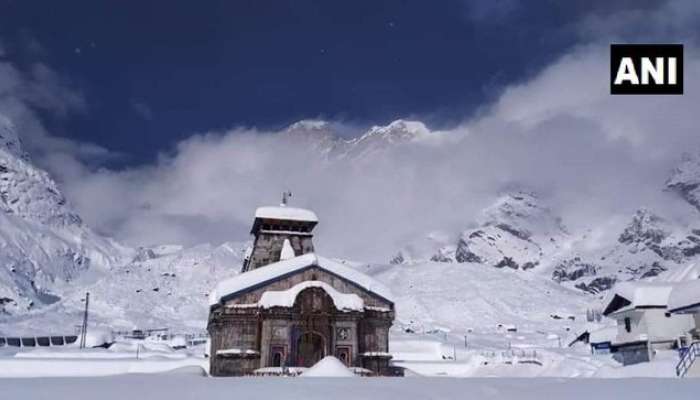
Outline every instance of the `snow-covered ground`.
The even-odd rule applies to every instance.
[[[488,379],[484,378],[466,379],[432,378],[357,378],[353,379],[331,378],[290,379],[286,378],[207,378],[190,375],[186,374],[134,375],[94,378],[9,379],[0,379],[3,398],[30,400],[38,399],[71,400],[78,398],[108,400],[141,398],[154,400],[203,399],[211,400],[236,398],[268,400],[278,398],[302,399],[307,400],[332,398],[336,400],[355,399],[472,399],[506,400],[551,399],[583,400],[628,399],[640,400],[665,398],[674,400],[695,399],[700,391],[700,380],[680,380],[672,382],[662,379],[621,379],[617,380],[536,378],[532,379]]]
[[[427,333],[393,333],[390,342],[390,349],[395,365],[405,368],[406,376],[470,378],[483,377],[520,378],[524,377],[539,378],[547,377],[566,378],[621,378],[654,377],[675,378],[675,368],[678,358],[676,351],[659,351],[652,362],[625,367],[613,360],[610,355],[592,355],[586,345],[570,347],[545,346],[532,344],[519,347],[501,348],[476,336],[468,339],[466,348],[462,337],[444,330]],[[209,364],[203,345],[185,349],[174,349],[166,342],[151,342],[147,340],[119,340],[107,349],[100,348],[80,349],[75,344],[63,347],[16,348],[0,347],[0,378],[55,377],[92,377],[140,373],[149,374],[182,371],[206,375]]]
[[[112,344],[108,349],[102,348],[81,349],[75,344],[69,346],[28,348],[20,349],[9,347],[0,348],[0,378],[57,377],[91,377],[142,373],[149,374],[165,372],[183,372],[207,375],[209,361],[204,356],[204,346],[199,346],[189,349],[175,350],[165,342],[159,343],[144,341],[119,341]]]
[[[397,365],[406,368],[408,376],[459,377],[555,377],[564,378],[583,377],[618,378],[641,377],[675,377],[676,352],[660,353],[652,363],[624,368],[608,355],[591,355],[588,345],[567,346],[583,330],[596,330],[612,322],[592,323],[586,321],[586,310],[598,301],[598,297],[542,278],[535,270],[524,271],[490,268],[471,263],[424,262],[415,264],[393,265],[348,265],[372,275],[392,290],[396,302],[397,318],[390,334],[390,350]],[[25,349],[17,354],[8,353],[8,348],[0,349],[0,377],[35,376],[95,376],[132,373],[154,373],[185,367],[208,368],[208,361],[202,357],[203,349],[174,351],[164,344],[142,342],[138,361],[136,343],[118,342],[109,349],[78,350],[74,347]],[[124,314],[136,286],[111,287],[110,292],[120,293],[119,298],[109,303],[124,306],[110,311],[106,303],[98,309],[101,325],[111,314],[117,322]],[[139,275],[162,276],[160,268],[172,270],[171,256],[156,256],[124,277],[135,276],[135,283],[144,281]],[[207,312],[204,305],[193,309],[189,315],[202,321],[193,325],[205,325]],[[186,267],[180,258],[179,268],[173,272],[177,277],[186,276]],[[150,291],[141,299],[152,299],[154,307],[160,293]],[[24,323],[36,326],[36,319],[27,318]],[[203,295],[199,300],[190,301],[206,304]],[[139,308],[139,313],[148,314],[147,308]],[[200,288],[190,288],[191,294]]]

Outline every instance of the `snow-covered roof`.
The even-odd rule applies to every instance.
[[[281,291],[267,291],[263,293],[258,303],[261,308],[269,308],[277,306],[284,307],[292,307],[299,293],[308,288],[316,287],[321,288],[331,297],[336,308],[342,311],[362,311],[364,307],[364,301],[357,294],[351,294],[341,293],[325,282],[317,281],[305,281],[296,285],[289,289]]]
[[[297,272],[309,267],[314,266],[352,282],[364,289],[390,301],[392,297],[390,290],[371,277],[350,267],[323,257],[318,256],[314,253],[308,253],[300,256],[270,264],[241,274],[219,283],[210,295],[210,306],[220,303],[223,299],[255,288],[286,275]]]
[[[615,286],[608,296],[606,300],[605,314],[617,313],[641,307],[667,307],[670,294],[673,288],[673,284],[668,282],[624,282]],[[626,303],[620,303],[618,298],[624,299]],[[612,304],[617,302],[619,304]]]
[[[700,312],[700,279],[696,279],[676,284],[669,297],[668,307],[671,312],[678,312],[689,311]]]
[[[258,207],[255,213],[255,218],[277,219],[282,220],[304,221],[311,222],[318,222],[318,218],[314,212],[306,209],[283,206],[269,206],[267,207]]]
[[[605,327],[600,329],[590,331],[589,336],[589,343],[596,343],[613,342],[617,335],[618,330],[616,326],[609,327]]]

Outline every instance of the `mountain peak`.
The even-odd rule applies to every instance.
[[[331,124],[327,121],[323,120],[309,119],[305,119],[296,122],[288,126],[286,129],[287,132],[309,131],[331,130]]]
[[[413,121],[398,119],[385,126],[374,126],[358,140],[360,141],[375,137],[380,137],[390,143],[415,140],[428,135],[430,131],[421,121]]]
[[[23,150],[21,140],[18,135],[14,124],[10,119],[3,115],[0,115],[0,149],[3,149],[15,156],[28,161],[28,155]]]
[[[690,204],[700,211],[700,154],[695,154],[685,153],[681,162],[673,171],[666,183],[666,188],[678,194]]]
[[[491,225],[502,228],[507,227],[511,230],[519,232],[521,237],[529,237],[533,234],[552,235],[556,235],[566,233],[566,229],[563,225],[560,218],[554,215],[549,208],[542,205],[536,193],[524,191],[507,192],[496,199],[493,204],[482,211],[482,225],[488,226]]]

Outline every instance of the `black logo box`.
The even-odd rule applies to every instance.
[[[683,95],[683,44],[611,44],[610,49],[610,86],[611,94],[616,95],[662,95],[666,94],[675,95]],[[641,84],[634,85],[630,82],[626,81],[618,85],[614,84],[621,61],[623,57],[630,57],[634,65],[636,73],[641,78],[641,59],[645,57],[655,60],[656,57],[674,57],[677,59],[676,64],[677,68],[676,73],[677,79],[675,84],[667,84],[668,70],[667,66],[665,63],[664,76],[664,84],[657,84],[653,81],[646,84]]]

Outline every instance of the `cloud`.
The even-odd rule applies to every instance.
[[[700,146],[696,125],[700,88],[700,57],[692,42],[685,47],[686,94],[682,96],[609,96],[609,46],[611,38],[622,34],[604,16],[582,22],[582,42],[528,81],[505,88],[492,104],[485,104],[480,113],[453,130],[439,133],[440,140],[391,146],[362,157],[330,158],[301,137],[242,128],[192,135],[152,164],[118,171],[86,167],[78,154],[99,154],[105,150],[69,142],[65,147],[44,137],[43,147],[55,151],[48,166],[63,178],[65,192],[86,221],[100,231],[133,245],[173,243],[190,244],[246,239],[256,206],[277,203],[282,190],[293,190],[293,205],[315,209],[322,220],[317,229],[317,249],[330,256],[384,261],[405,242],[436,229],[456,232],[474,224],[481,209],[489,205],[500,192],[521,188],[537,191],[574,232],[618,219],[627,220],[638,207],[646,206],[678,220],[692,215],[690,208],[662,188],[665,179],[684,151]],[[0,91],[22,85],[22,79],[5,79],[19,74],[11,68],[0,75]],[[648,28],[653,32],[672,32],[676,39],[693,36],[686,23],[670,29]],[[654,22],[676,4],[644,11]],[[357,136],[363,132],[335,121],[344,136]],[[638,32],[632,28],[646,19],[630,17],[624,32]],[[20,97],[24,103],[43,98],[43,105],[55,104],[41,96]],[[598,37],[587,31],[598,24],[605,28]],[[70,97],[57,97],[70,104]]]
[[[145,102],[134,99],[132,99],[130,103],[132,110],[136,113],[142,118],[149,121],[153,119],[153,113],[151,108]]]
[[[585,13],[574,26],[575,30],[583,40],[597,40],[601,37],[616,41],[637,43],[696,42],[700,33],[697,22],[700,17],[700,3],[693,0],[667,0],[669,1],[631,2],[602,2],[593,12]]]
[[[474,224],[480,210],[490,204],[500,192],[520,188],[536,190],[575,232],[615,218],[628,219],[638,207],[648,206],[672,218],[688,215],[692,210],[663,189],[663,182],[685,150],[698,146],[696,107],[700,86],[696,80],[688,79],[685,96],[609,96],[607,44],[581,46],[527,82],[507,88],[497,100],[477,117],[453,130],[439,133],[442,140],[398,145],[358,158],[327,159],[305,140],[280,133],[243,129],[195,135],[184,141],[154,165],[122,171],[98,171],[71,180],[67,190],[87,221],[131,244],[153,244],[170,241],[189,244],[205,241],[245,240],[256,206],[277,203],[283,189],[294,191],[293,204],[315,209],[321,218],[317,239],[319,250],[333,256],[383,261],[406,241],[439,228],[456,232]],[[700,58],[695,51],[686,51],[686,76],[700,76]]]
[[[46,129],[42,122],[41,113],[47,113],[60,118],[64,118],[73,113],[83,113],[87,111],[86,103],[82,94],[74,89],[70,83],[43,63],[34,63],[25,71],[19,71],[10,61],[0,62],[0,113],[11,120],[19,133],[23,149],[31,155],[34,162],[50,171],[59,179],[73,175],[67,172],[73,170],[88,171],[90,165],[97,165],[121,155],[91,143],[77,141],[52,135]]]

